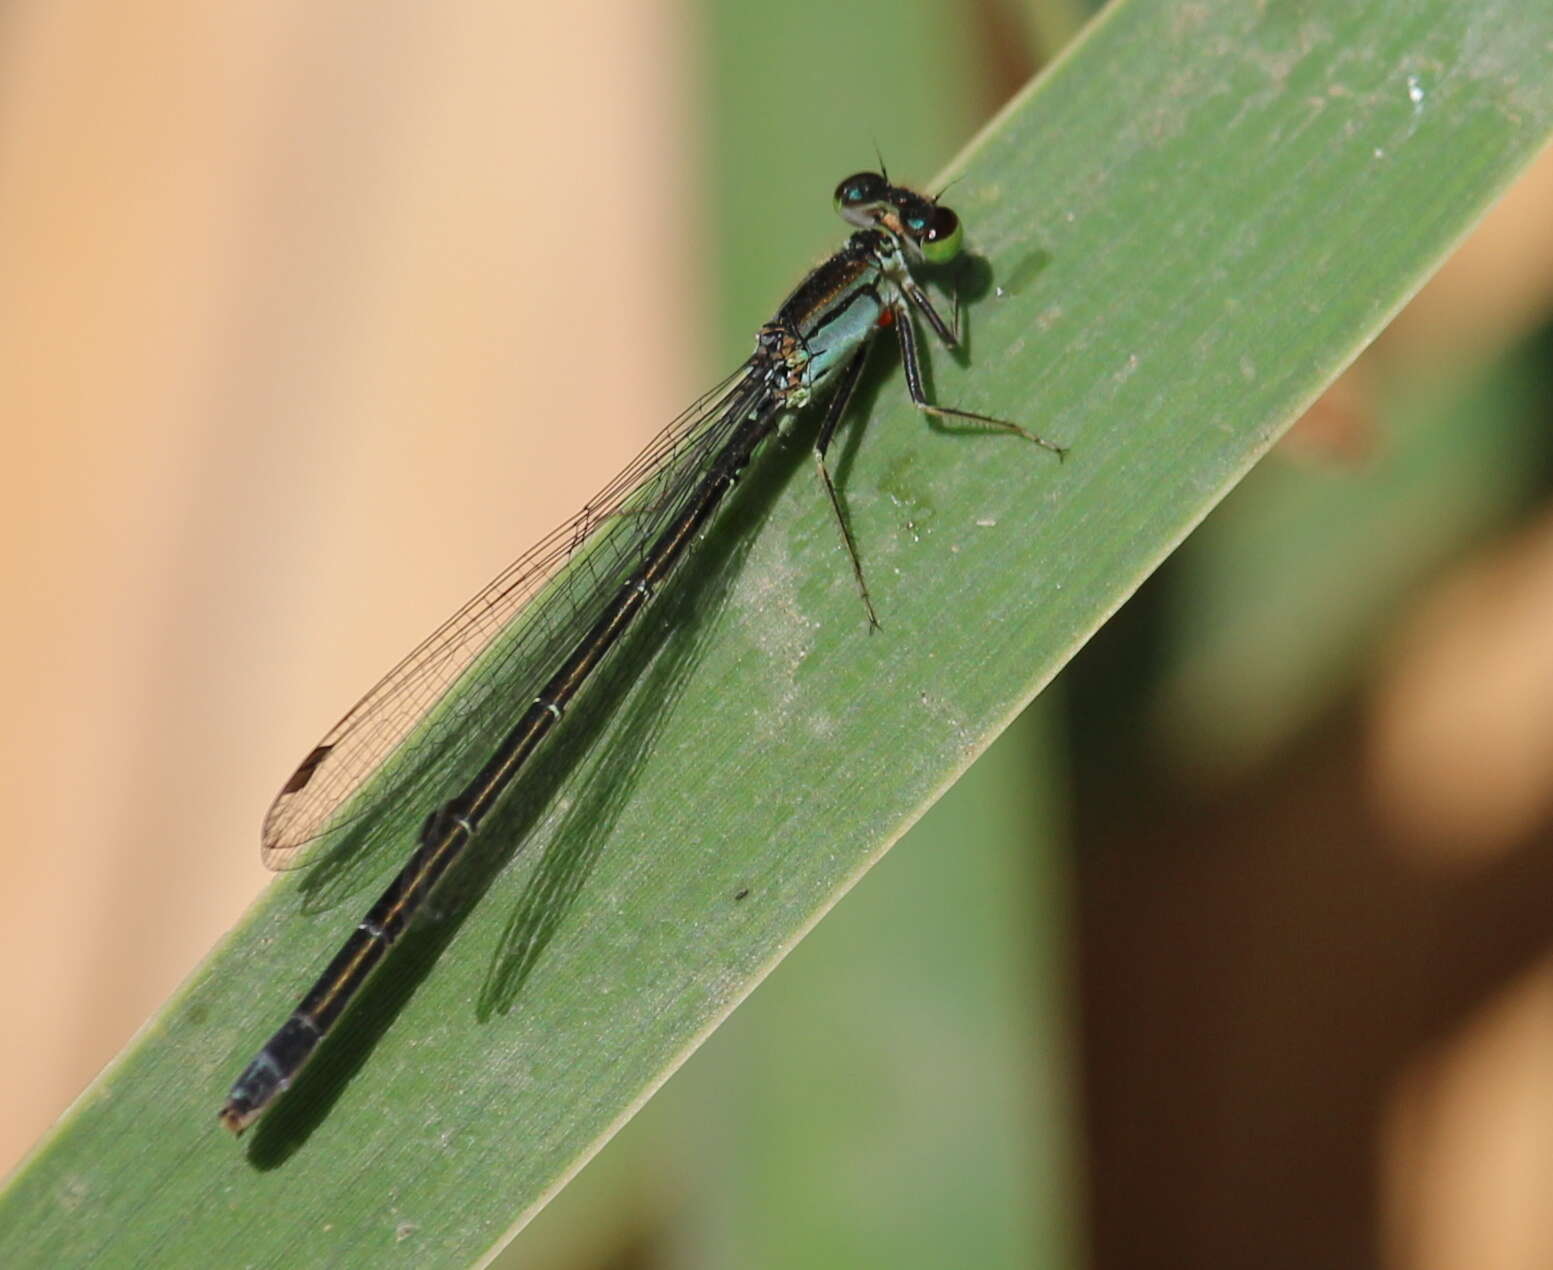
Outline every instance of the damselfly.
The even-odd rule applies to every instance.
[[[313,859],[363,818],[365,807],[427,807],[413,854],[291,1014],[234,1083],[219,1119],[239,1133],[289,1086],[472,840],[490,811],[707,526],[760,445],[780,426],[824,393],[829,399],[813,445],[816,467],[846,549],[870,629],[879,626],[859,558],[825,458],[861,375],[874,335],[894,329],[909,397],[922,411],[1017,435],[1061,455],[1060,448],[1006,420],[930,403],[924,392],[912,313],[921,317],[944,346],[954,349],[958,339],[912,273],[912,264],[946,264],[962,249],[962,227],[955,212],[876,173],[859,173],[837,186],[836,209],[856,229],[843,247],[808,275],[758,333],[753,354],[733,375],[693,404],[581,512],[519,559],[397,666],[330,731],[287,781],[264,820],[263,861],[275,870]]]

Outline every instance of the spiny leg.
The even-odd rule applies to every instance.
[[[922,383],[918,350],[910,313],[905,305],[897,303],[893,325],[897,333],[909,396],[918,409],[937,416],[961,419],[1020,436],[1056,454],[1060,460],[1066,456],[1067,449],[1043,438],[1010,421],[957,408],[935,404],[927,399]],[[907,294],[913,304],[925,314],[935,331],[949,348],[955,347],[953,338],[939,316],[919,290],[908,290]]]
[[[871,631],[880,627],[869,593],[855,542],[826,461],[826,454],[861,377],[869,345],[866,341],[841,371],[816,439],[814,450],[816,465],[846,547]]]

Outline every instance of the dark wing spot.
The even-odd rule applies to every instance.
[[[308,784],[319,765],[326,759],[333,749],[333,745],[321,745],[314,748],[295,771],[280,792],[281,796],[291,795],[301,790]]]

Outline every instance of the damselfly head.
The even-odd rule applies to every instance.
[[[955,259],[963,244],[963,229],[957,215],[950,209],[906,187],[891,185],[881,173],[863,172],[849,177],[838,185],[835,195],[836,210],[850,223],[863,227],[881,227],[909,243],[929,264],[940,264]]]

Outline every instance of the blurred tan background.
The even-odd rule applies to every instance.
[[[688,45],[673,6],[614,2],[578,5],[201,3],[150,0],[145,4],[11,4],[0,19],[0,409],[5,447],[4,800],[9,812],[0,889],[1,1163],[7,1170],[219,937],[266,880],[256,852],[259,818],[288,770],[356,694],[524,545],[572,511],[695,391],[696,208],[685,195],[693,136],[682,99]]]
[[[256,827],[280,780],[355,695],[518,550],[574,509],[717,370],[700,350],[748,340],[708,315],[710,212],[699,195],[717,140],[700,11],[670,4],[232,3],[29,3],[0,14],[0,436],[5,440],[5,836],[0,841],[0,1166],[10,1167],[239,915],[261,886]],[[1158,794],[1132,808],[1086,804],[1086,764],[1120,761],[1080,742],[1073,762],[1082,1004],[1082,1110],[1089,1259],[1096,1266],[1338,1264],[1518,1270],[1553,1265],[1553,918],[1553,867],[1553,502],[1535,481],[1420,562],[1337,659],[1235,733],[1225,720],[1278,648],[1228,654],[1216,631],[1246,632],[1199,599],[1230,592],[1230,566],[1201,553],[1142,604],[1179,605],[1182,653],[1122,712]],[[1295,431],[1239,506],[1277,504],[1289,482],[1364,498],[1410,444],[1397,384],[1444,397],[1538,337],[1553,308],[1553,161],[1543,159],[1440,276]],[[1001,5],[944,3],[944,22],[978,29],[986,92],[945,127],[961,138],[1028,70]],[[1228,505],[1198,548],[1251,519]],[[575,1264],[669,1264],[636,1251]]]

